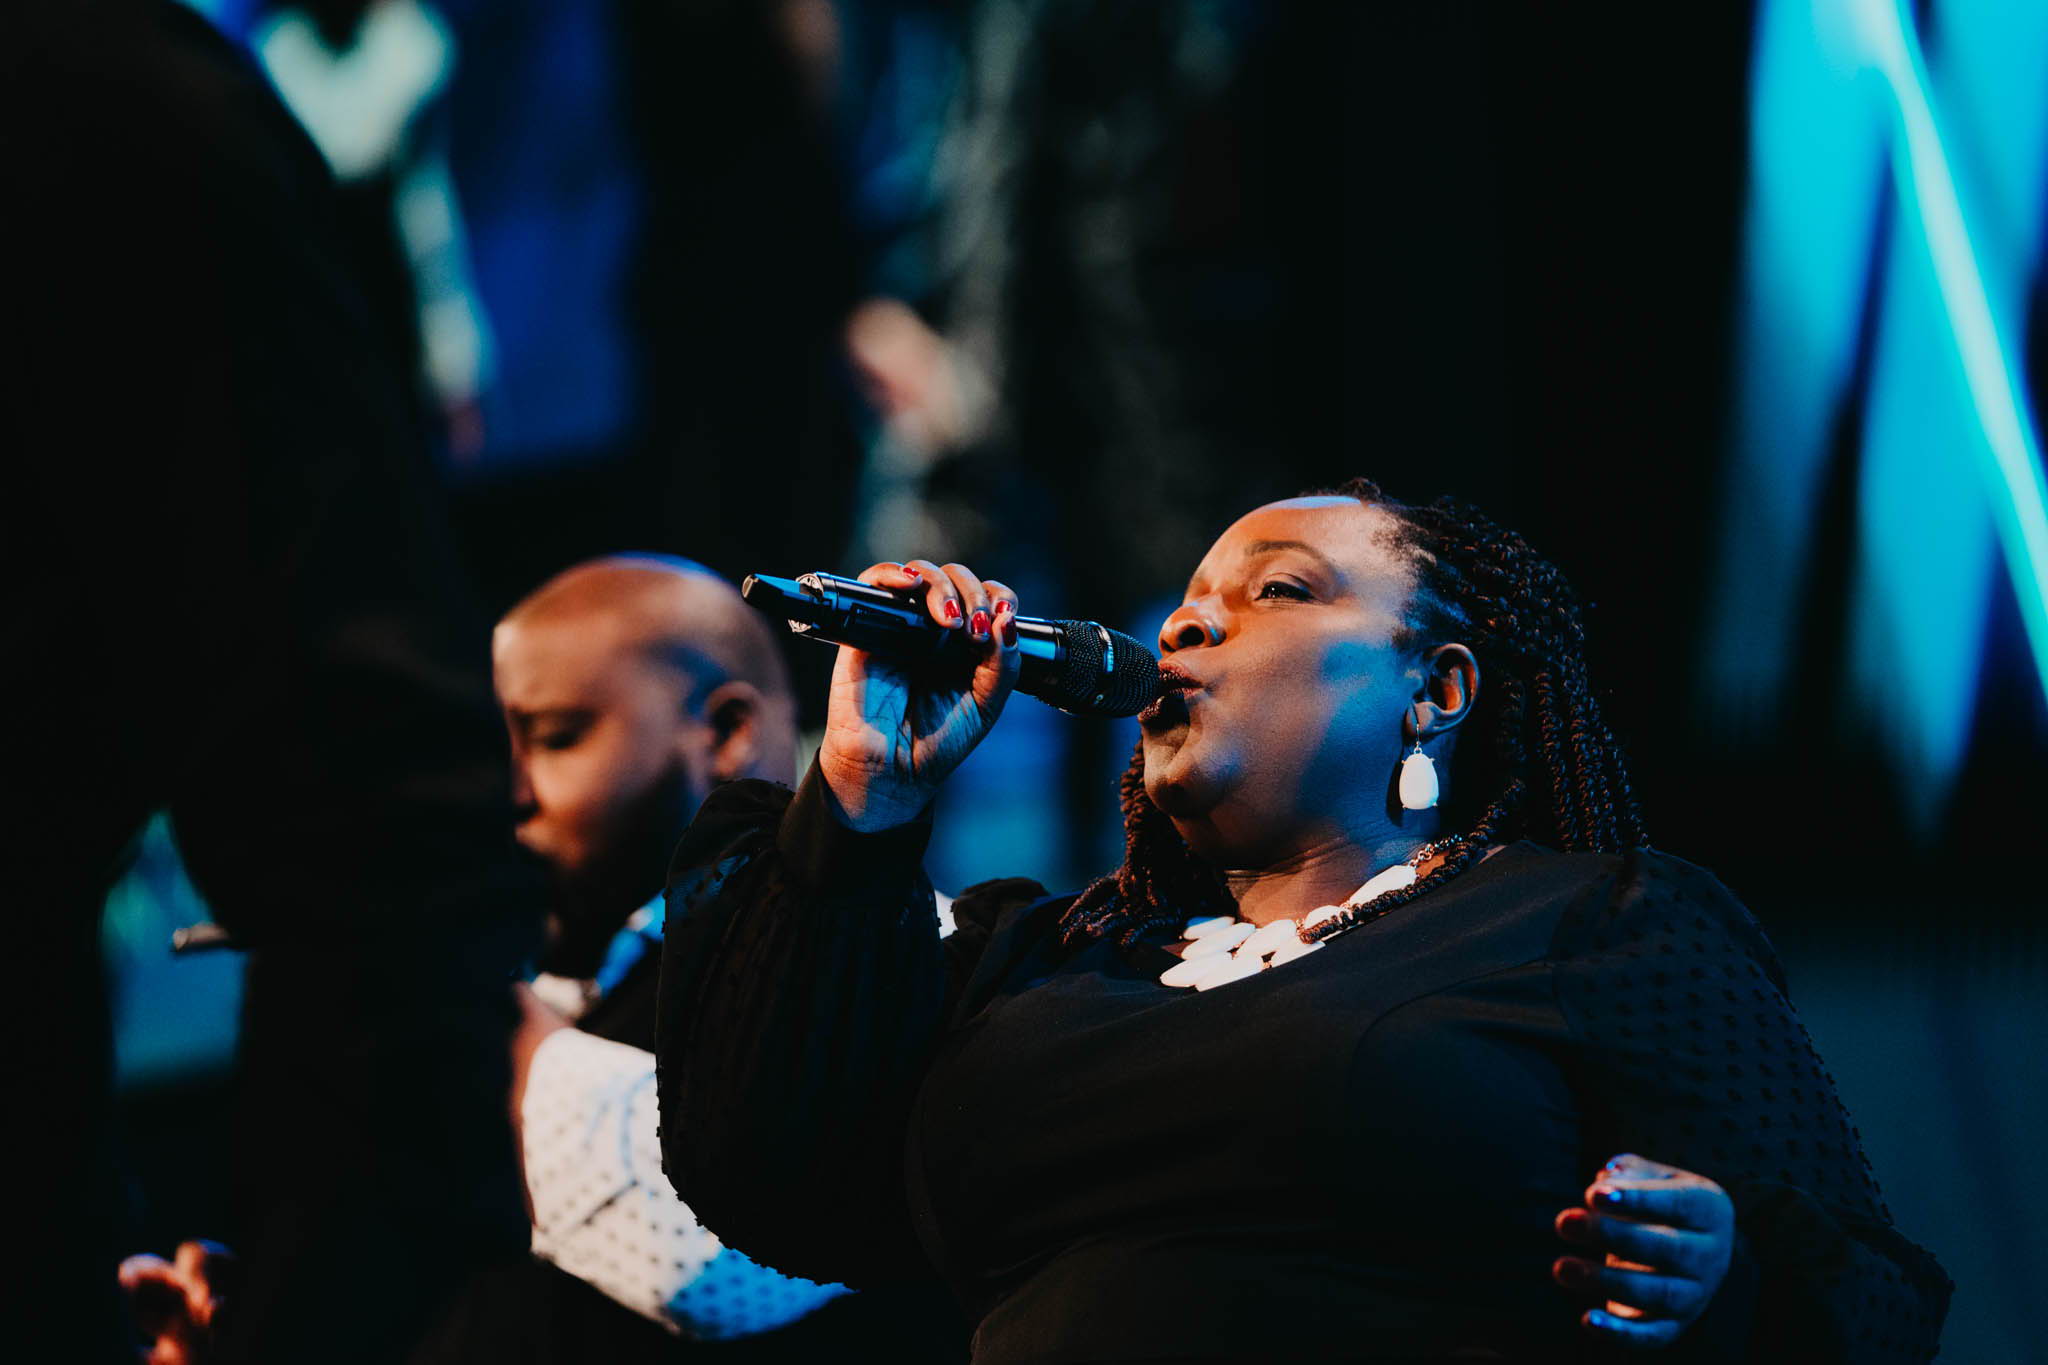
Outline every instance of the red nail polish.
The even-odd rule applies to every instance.
[[[949,623],[957,624],[961,619],[962,614],[960,606],[957,600],[949,599],[945,602],[943,613]]]
[[[1007,647],[1013,647],[1017,644],[1018,636],[1014,616],[1004,621],[1002,628],[1003,643]]]
[[[990,626],[990,618],[988,613],[984,610],[977,609],[971,620],[970,627],[971,633],[976,640],[983,640],[988,637]]]

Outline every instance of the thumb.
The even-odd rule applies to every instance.
[[[1600,1175],[1611,1178],[1640,1179],[1670,1179],[1686,1174],[1682,1170],[1632,1153],[1622,1153],[1614,1156],[1602,1166]]]

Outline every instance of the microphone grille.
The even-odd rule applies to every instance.
[[[1118,717],[1136,714],[1158,695],[1158,664],[1155,655],[1131,636],[1086,620],[1063,620],[1054,623],[1064,631],[1066,657],[1051,685],[1040,694],[1042,699],[1070,713]]]

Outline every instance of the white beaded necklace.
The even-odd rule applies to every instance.
[[[1328,939],[1307,941],[1301,935],[1332,918],[1369,907],[1377,898],[1412,885],[1418,879],[1418,865],[1458,841],[1455,837],[1426,844],[1404,862],[1387,867],[1362,884],[1345,903],[1320,906],[1299,920],[1279,919],[1258,927],[1234,916],[1214,916],[1190,920],[1181,936],[1187,944],[1179,961],[1162,973],[1159,981],[1168,986],[1204,991],[1257,974],[1320,950]]]

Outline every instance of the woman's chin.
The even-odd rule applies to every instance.
[[[1147,795],[1155,806],[1168,816],[1178,819],[1197,819],[1214,805],[1219,784],[1184,739],[1185,731],[1157,743],[1147,736],[1145,752],[1145,774]]]
[[[1160,799],[1157,788],[1166,782],[1176,780],[1187,738],[1186,728],[1177,728],[1172,731],[1160,734],[1141,732],[1141,740],[1147,792],[1156,805]]]

